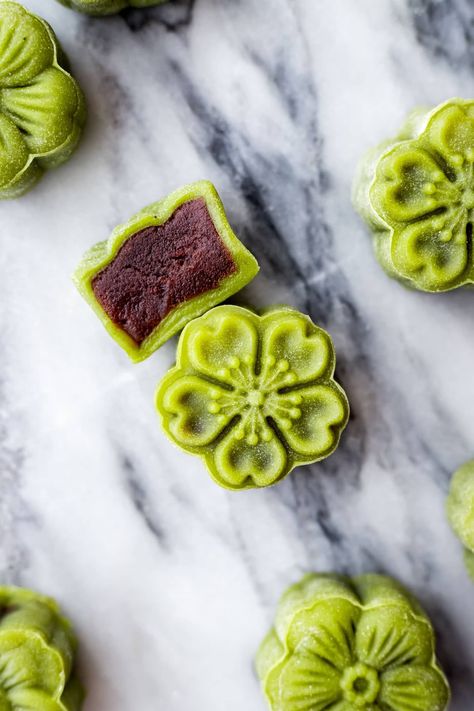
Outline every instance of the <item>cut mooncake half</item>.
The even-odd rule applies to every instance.
[[[110,334],[135,362],[144,360],[190,321],[231,296],[252,280],[259,270],[257,261],[238,239],[228,223],[222,203],[213,185],[205,180],[184,187],[141,211],[125,224],[116,228],[108,240],[97,244],[84,255],[73,277],[80,292],[99,317]]]

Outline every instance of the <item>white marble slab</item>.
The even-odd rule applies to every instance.
[[[453,711],[471,711],[474,694],[474,589],[464,573],[460,550],[445,521],[443,507],[451,471],[474,454],[474,296],[466,292],[436,296],[411,293],[388,279],[375,262],[367,233],[350,206],[350,185],[356,162],[365,149],[395,129],[413,105],[473,94],[474,48],[474,5],[466,0],[180,0],[153,10],[130,12],[106,21],[81,17],[49,0],[24,0],[55,26],[87,95],[90,119],[81,149],[67,165],[46,177],[29,196],[0,206],[0,571],[3,579],[56,595],[74,620],[81,640],[81,671],[89,693],[85,711],[263,711],[264,705],[252,669],[252,658],[283,588],[307,570],[384,571],[400,578],[417,593],[437,625],[442,659],[454,689]],[[257,306],[284,301],[301,308],[332,333],[337,348],[340,377],[352,401],[352,419],[337,453],[324,463],[297,472],[272,490],[229,494],[212,483],[198,460],[174,449],[160,431],[152,403],[156,383],[173,361],[174,342],[143,364],[131,365],[72,287],[70,274],[83,251],[138,209],[181,184],[203,177],[216,182],[233,225],[261,262],[262,273],[243,296]]]

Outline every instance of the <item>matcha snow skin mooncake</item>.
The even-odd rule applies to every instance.
[[[79,711],[82,705],[83,692],[73,670],[76,642],[69,622],[61,615],[55,602],[36,593],[20,588],[0,586],[0,710],[5,711]]]
[[[464,546],[464,554],[466,567],[470,576],[474,581],[474,459],[466,463],[457,470],[453,476],[447,501],[447,512],[449,521],[453,530]]]
[[[335,450],[348,419],[349,407],[344,391],[334,380],[335,354],[330,335],[313,323],[309,317],[289,307],[275,307],[259,315],[242,307],[226,305],[217,307],[187,325],[179,340],[176,366],[170,370],[158,386],[156,404],[165,432],[173,442],[189,453],[201,456],[214,480],[227,489],[243,489],[273,485],[299,465],[312,463],[327,457]]]
[[[116,228],[109,239],[94,246],[84,257],[74,275],[74,280],[80,292],[92,307],[114,339],[120,344],[134,362],[143,360],[192,320],[244,287],[258,273],[258,264],[252,255],[235,236],[227,220],[223,206],[212,184],[204,180],[184,187],[141,211],[125,224]]]
[[[377,258],[387,273],[412,288],[430,292],[441,292],[464,286],[472,286],[474,282],[473,231],[474,203],[474,100],[452,99],[431,110],[419,109],[411,114],[397,138],[386,142],[369,153],[361,165],[354,186],[354,205],[372,230]]]
[[[0,199],[17,197],[29,190],[45,171],[58,166],[69,158],[80,138],[85,119],[85,107],[83,95],[77,83],[64,67],[64,56],[54,33],[47,23],[40,18],[28,12],[19,4],[5,0],[0,0]]]
[[[66,6],[84,13],[97,16],[108,15],[117,13],[126,8],[142,8],[154,6],[164,2],[167,0],[59,0],[59,2]]]
[[[261,645],[256,658],[256,669],[271,711],[443,711],[447,708],[450,696],[448,683],[436,660],[434,632],[430,621],[415,599],[394,580],[385,576],[370,574],[351,579],[333,574],[310,574],[288,589],[279,602],[274,626]]]

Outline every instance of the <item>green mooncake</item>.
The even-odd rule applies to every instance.
[[[413,597],[391,578],[370,574],[351,579],[331,574],[311,574],[285,592],[279,604],[274,626],[262,644],[256,658],[256,669],[271,711],[443,711],[447,708],[450,696],[448,683],[436,661],[434,633],[430,621]]]
[[[167,1],[165,0],[59,0],[59,2],[66,6],[90,15],[100,16],[113,14],[117,13],[126,8],[144,8],[154,6]]]
[[[412,288],[430,292],[440,292],[474,284],[473,220],[474,210],[474,100],[452,99],[433,109],[420,109],[412,113],[398,136],[371,151],[361,165],[354,186],[354,204],[373,232],[376,256],[387,273]]]
[[[144,209],[125,224],[117,227],[107,241],[96,244],[84,257],[74,275],[74,280],[80,292],[92,307],[112,336],[135,362],[143,360],[179,331],[191,320],[232,295],[252,280],[258,271],[258,264],[252,255],[235,236],[227,220],[223,206],[213,185],[205,180],[184,187]]]
[[[201,456],[214,480],[228,489],[244,489],[271,485],[282,479],[295,467],[324,459],[335,450],[348,420],[349,406],[344,391],[334,380],[335,354],[330,335],[313,323],[309,317],[289,307],[275,307],[259,315],[244,308],[229,305],[217,307],[187,325],[179,340],[176,365],[164,378],[157,389],[156,404],[165,431],[172,441],[188,452]]]
[[[82,705],[83,691],[74,673],[73,666],[76,649],[76,641],[69,623],[60,613],[55,601],[24,589],[0,586],[0,710],[5,711],[79,711]]]
[[[474,459],[466,463],[457,470],[453,476],[447,501],[447,513],[449,521],[453,530],[464,546],[466,567],[470,576],[474,581]]]
[[[28,12],[19,4],[5,0],[0,3],[0,199],[17,197],[29,190],[44,172],[65,162],[76,147],[80,138],[85,119],[85,105],[83,95],[77,83],[64,67],[64,56],[54,33],[44,20]]]

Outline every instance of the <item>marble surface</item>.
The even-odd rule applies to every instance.
[[[474,589],[464,573],[460,549],[445,521],[443,506],[451,471],[474,454],[474,294],[462,292],[436,296],[409,292],[387,278],[373,259],[369,236],[350,206],[350,180],[362,151],[395,131],[408,110],[418,104],[434,104],[454,95],[473,96],[474,4],[469,0],[180,0],[148,11],[129,11],[111,20],[91,20],[47,0],[24,0],[55,26],[87,95],[90,117],[83,144],[68,165],[48,175],[29,196],[0,206],[0,572],[3,579],[56,595],[74,620],[81,640],[81,670],[89,693],[85,711],[242,711],[264,711],[251,660],[284,587],[308,570],[385,571],[400,578],[416,592],[436,623],[443,663],[453,685],[452,711],[470,711],[474,694]],[[298,471],[271,490],[229,493],[212,484],[199,460],[174,449],[161,432],[152,406],[155,384],[173,361],[175,341],[141,365],[132,366],[73,288],[69,277],[83,251],[138,209],[184,183],[203,177],[216,182],[234,227],[260,260],[262,272],[241,297],[257,306],[283,301],[303,309],[332,333],[338,353],[338,375],[351,400],[352,418],[338,451],[324,463]]]

